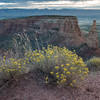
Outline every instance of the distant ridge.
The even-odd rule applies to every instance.
[[[77,20],[77,17],[76,16],[72,16],[68,15],[70,16],[66,15],[68,16],[58,15],[39,15],[35,16],[28,16],[24,17],[12,18],[5,19],[1,19],[1,21],[4,20],[12,20],[23,19],[36,18],[46,19],[53,18],[51,19],[55,18],[53,19],[59,19],[72,18],[76,18]]]

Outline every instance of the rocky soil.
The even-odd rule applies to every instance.
[[[89,75],[89,76],[83,83],[81,87],[77,88],[66,87],[62,88],[57,87],[53,85],[54,86],[47,86],[43,84],[37,84],[40,83],[36,81],[33,73],[29,73],[31,74],[27,74],[20,77],[15,80],[17,81],[13,81],[9,84],[0,90],[0,100],[100,100],[100,74],[95,74],[95,75],[93,74]]]

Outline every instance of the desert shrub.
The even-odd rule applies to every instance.
[[[100,71],[100,58],[98,57],[94,57],[92,58],[87,61],[87,65],[90,71]]]
[[[42,70],[44,72],[49,74],[45,77],[46,83],[49,83],[49,79],[51,80],[52,77],[52,82],[54,82],[59,85],[68,85],[72,86],[76,85],[82,81],[80,80],[82,80],[87,76],[88,72],[88,67],[87,69],[86,65],[81,57],[77,57],[79,56],[74,52],[70,51],[64,47],[65,48],[61,48],[56,46],[48,46],[47,49],[43,48],[42,50],[36,50],[29,52],[28,51],[25,55],[26,59],[30,65],[31,64],[33,67],[33,69],[37,68]]]
[[[2,59],[0,61],[0,75],[2,75],[2,77],[0,78],[5,79],[9,79],[13,78],[17,75],[19,75],[25,72],[25,67],[26,63],[24,59],[8,58],[7,59],[5,55],[3,58],[2,56]]]

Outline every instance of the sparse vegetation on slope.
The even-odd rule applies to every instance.
[[[2,79],[3,80],[5,81],[2,83],[7,82],[4,80],[9,80],[14,79],[14,83],[15,82],[18,84],[21,82],[17,81],[16,80],[16,79],[20,78],[20,81],[23,81],[22,83],[24,83],[25,81],[28,85],[29,81],[26,79],[28,79],[27,77],[31,77],[31,81],[32,85],[31,84],[30,88],[34,89],[33,83],[34,81],[37,83],[41,84],[41,81],[45,82],[45,84],[47,87],[50,83],[50,86],[55,86],[55,84],[62,87],[65,86],[68,88],[69,88],[68,93],[70,89],[79,89],[81,88],[70,88],[73,87],[79,86],[84,84],[85,80],[84,83],[83,81],[88,75],[89,71],[87,65],[88,67],[89,62],[91,59],[89,61],[88,60],[86,65],[83,59],[76,54],[75,50],[73,51],[68,50],[66,47],[61,47],[49,45],[46,47],[40,47],[37,49],[32,50],[31,43],[30,45],[30,40],[27,38],[29,37],[24,34],[20,35],[17,36],[20,38],[14,39],[14,50],[11,50],[15,52],[13,54],[9,56],[5,56],[1,57],[0,64],[0,83]],[[24,77],[23,80],[21,80],[21,76],[22,77]],[[90,91],[88,87],[88,89],[85,91]],[[96,60],[97,62],[100,60]],[[28,74],[25,74],[26,72]],[[83,83],[83,84],[79,84],[81,83]],[[18,76],[20,77],[15,77]],[[1,87],[1,83],[0,85]],[[38,41],[37,42],[38,44]],[[39,73],[40,72],[42,73]],[[25,78],[24,76],[25,75]],[[30,75],[32,76],[29,76]],[[41,78],[42,77],[44,78]],[[42,80],[39,80],[40,79]],[[72,87],[69,87],[70,86]],[[72,97],[72,94],[71,95]],[[29,79],[30,80],[30,78]]]
[[[49,83],[49,77],[52,82],[55,82],[60,85],[66,85],[64,84],[68,85],[73,86],[73,85],[78,83],[85,78],[86,75],[87,77],[88,72],[88,68],[86,68],[86,65],[80,56],[79,58],[78,55],[74,52],[70,51],[64,47],[65,48],[61,48],[56,46],[48,46],[47,49],[43,48],[43,50],[37,50],[30,52],[26,53],[26,59],[29,59],[29,65],[30,63],[32,67],[37,68],[41,70],[45,73],[48,73],[47,77],[44,79],[46,79],[46,83]]]
[[[91,58],[91,59],[87,61],[87,65],[90,71],[100,71],[100,57],[95,57]]]
[[[86,65],[80,56],[79,58],[78,55],[74,52],[70,51],[64,47],[65,48],[61,48],[56,46],[48,46],[47,49],[43,48],[42,50],[38,50],[28,51],[26,52],[24,57],[22,58],[17,59],[15,58],[6,58],[5,55],[1,61],[1,65],[0,67],[1,73],[3,73],[6,78],[10,77],[11,78],[15,77],[15,75],[19,75],[25,73],[27,69],[30,71],[37,69],[41,70],[42,71],[48,75],[45,78],[45,82],[47,83],[54,82],[59,85],[68,85],[72,86],[76,85],[82,81],[88,74],[88,68],[86,68]],[[48,80],[50,79],[51,81]]]

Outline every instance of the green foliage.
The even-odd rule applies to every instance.
[[[91,59],[87,61],[87,65],[90,71],[100,71],[100,58],[98,57],[95,57],[91,58]]]
[[[47,49],[43,48],[42,50],[36,50],[29,52],[28,51],[25,55],[26,59],[30,65],[31,64],[34,68],[34,69],[36,68],[37,70],[37,68],[42,70],[43,72],[48,73],[47,77],[45,79],[47,84],[50,78],[50,81],[52,77],[52,82],[54,82],[59,85],[68,85],[72,86],[76,85],[82,81],[80,80],[83,80],[87,75],[89,71],[88,72],[88,68],[86,68],[86,64],[83,61],[81,57],[77,57],[79,56],[74,52],[70,51],[64,47],[65,48],[61,48],[56,46],[48,46]]]

